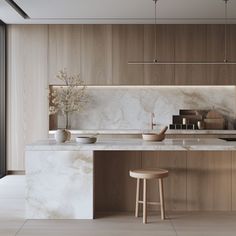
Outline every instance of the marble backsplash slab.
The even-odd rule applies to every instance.
[[[90,99],[89,103],[85,106],[84,110],[79,113],[75,113],[70,116],[71,129],[100,129],[98,130],[109,129],[115,130],[136,129],[144,130],[150,128],[150,114],[154,111],[156,122],[159,128],[172,123],[172,115],[178,115],[180,109],[215,109],[225,116],[228,121],[228,128],[233,129],[235,125],[236,111],[236,86],[109,86],[105,87],[101,86],[90,86],[86,88]],[[64,127],[64,116],[58,116],[58,127],[60,128]]]

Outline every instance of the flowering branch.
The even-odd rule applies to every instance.
[[[62,70],[58,72],[57,78],[60,80],[64,82],[66,86],[54,87],[53,87],[51,92],[50,90],[49,99],[50,99],[49,114],[56,114],[60,112],[65,116],[66,116],[66,127],[68,130],[68,116],[70,113],[77,112],[81,111],[86,103],[88,102],[88,96],[86,93],[86,86],[84,85],[84,81],[80,79],[80,75],[70,76],[67,74],[66,70]]]

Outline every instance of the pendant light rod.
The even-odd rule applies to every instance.
[[[157,59],[157,0],[153,0],[155,3],[155,26],[154,24],[155,30],[154,29],[155,38],[155,57],[154,62],[155,62],[159,61]]]
[[[225,13],[224,11],[225,15],[225,19],[224,30],[224,44],[225,42],[224,49],[224,62],[225,62],[229,61],[227,59],[227,46],[228,44],[227,33],[228,17],[228,0],[223,0],[225,3]]]
[[[236,62],[226,62],[222,61],[214,62],[190,62],[192,61],[186,62],[179,62],[175,61],[171,62],[157,61],[129,61],[128,64],[131,65],[236,65]]]
[[[154,49],[155,58],[151,61],[128,61],[128,64],[133,65],[236,65],[236,62],[234,61],[229,62],[228,59],[228,55],[227,51],[228,45],[228,31],[227,33],[228,25],[228,4],[229,0],[221,0],[225,3],[224,6],[224,59],[222,59],[222,61],[211,62],[213,61],[201,61],[203,62],[195,61],[178,61],[168,61],[170,62],[165,61],[161,61],[158,59],[157,46],[157,4],[158,0],[153,0],[155,4],[155,20],[154,31],[155,37],[154,35],[155,40]]]

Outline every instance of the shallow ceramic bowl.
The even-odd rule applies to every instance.
[[[143,133],[142,136],[143,140],[146,141],[163,141],[165,138],[165,134],[161,134],[149,133]]]
[[[79,136],[81,137],[76,137],[76,142],[82,144],[91,144],[96,142],[97,140],[97,138],[95,137],[85,137]]]

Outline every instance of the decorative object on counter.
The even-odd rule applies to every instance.
[[[208,112],[205,119],[204,118],[205,128],[210,130],[212,129],[221,130],[225,129],[226,125],[225,119],[224,118],[220,113],[214,110],[212,110]]]
[[[58,72],[57,78],[61,81],[65,83],[65,86],[53,86],[49,94],[49,103],[50,101],[49,110],[49,114],[51,115],[60,113],[65,116],[66,121],[65,128],[68,129],[70,128],[69,121],[69,115],[74,112],[78,112],[82,110],[84,106],[88,101],[88,96],[86,93],[86,86],[84,85],[84,81],[80,79],[80,75],[68,75],[66,70],[65,69]]]
[[[155,114],[153,111],[151,114],[151,130],[153,130],[155,125],[156,126],[158,125],[155,123],[154,122]]]
[[[210,110],[194,110],[182,109],[179,111],[179,115],[173,115],[173,124],[170,124],[170,129],[185,129],[192,130],[199,129],[198,126],[198,122],[202,122],[200,123],[203,124],[203,121],[209,111]],[[204,126],[201,126],[201,130],[202,128]]]
[[[71,134],[68,130],[64,129],[59,129],[55,132],[54,136],[57,143],[63,143],[70,140],[71,136]]]
[[[199,130],[203,130],[204,128],[204,122],[202,121],[198,121],[197,123],[197,127]]]
[[[163,141],[165,139],[165,135],[161,135],[154,133],[144,133],[143,132],[142,137],[144,141],[154,141],[152,142],[157,141]]]
[[[78,136],[80,137],[76,137],[76,142],[80,144],[91,144],[96,142],[97,141],[97,137],[93,136],[92,137]]]
[[[163,141],[165,138],[165,132],[166,132],[168,128],[167,126],[163,128],[160,132],[161,133],[143,133],[142,136],[143,140],[146,141]]]

